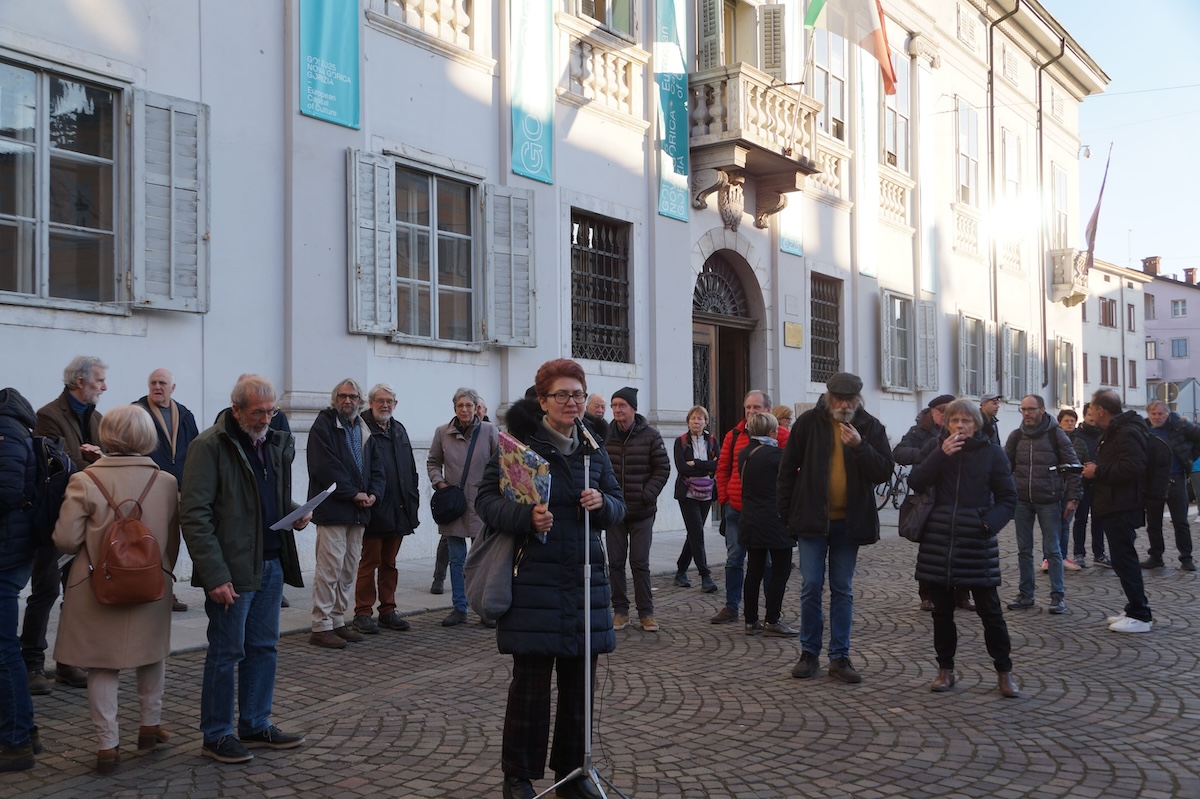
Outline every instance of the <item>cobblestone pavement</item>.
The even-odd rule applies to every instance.
[[[1146,574],[1156,622],[1150,635],[1119,635],[1105,630],[1104,617],[1124,607],[1117,580],[1110,571],[1094,567],[1067,575],[1068,615],[1047,615],[1048,582],[1038,575],[1039,609],[1007,614],[1022,698],[1000,698],[975,615],[960,613],[959,683],[951,694],[932,694],[927,687],[935,673],[929,616],[917,610],[911,543],[891,537],[860,553],[851,659],[866,679],[859,686],[840,684],[824,675],[806,682],[788,676],[798,654],[795,640],[744,636],[742,624],[708,624],[723,595],[675,588],[666,574],[654,578],[660,632],[622,631],[617,652],[601,660],[595,759],[600,769],[631,799],[754,798],[816,796],[854,799],[989,797],[1200,797],[1200,671],[1196,633],[1200,586],[1196,575],[1169,568]],[[0,797],[46,797],[498,797],[501,776],[497,767],[510,660],[496,653],[492,632],[478,625],[442,629],[440,611],[414,616],[410,633],[385,632],[340,652],[311,647],[302,633],[281,640],[274,720],[285,730],[307,730],[307,745],[292,751],[259,750],[249,765],[221,765],[201,757],[197,718],[203,652],[190,651],[170,657],[163,723],[174,732],[169,744],[148,755],[135,752],[136,697],[130,673],[122,675],[124,760],[114,777],[94,777],[95,740],[83,691],[60,687],[34,702],[46,749],[34,770],[0,776]],[[784,617],[797,625],[799,576],[793,572]],[[1017,572],[1010,529],[1003,573],[1012,582]]]

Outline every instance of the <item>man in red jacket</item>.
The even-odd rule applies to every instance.
[[[738,542],[738,527],[742,504],[742,487],[740,475],[736,467],[740,451],[748,445],[750,440],[745,431],[745,418],[726,434],[721,448],[716,475],[718,498],[723,510],[727,556],[725,567],[726,604],[710,621],[714,624],[730,623],[738,619],[744,584],[744,565],[747,551]],[[743,404],[746,418],[755,413],[771,413],[772,403],[769,394],[764,390],[754,389],[747,393]],[[775,436],[781,448],[786,444],[789,434],[787,429],[780,427]],[[764,576],[764,583],[770,580],[769,564]]]

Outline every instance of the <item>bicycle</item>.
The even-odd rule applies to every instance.
[[[908,467],[897,464],[893,474],[887,482],[878,484],[875,489],[875,493],[878,500],[877,509],[883,509],[890,500],[894,508],[899,509],[904,500],[908,495],[910,491],[907,480],[910,471]]]

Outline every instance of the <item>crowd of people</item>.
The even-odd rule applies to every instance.
[[[829,677],[851,684],[863,679],[850,659],[858,549],[881,538],[874,487],[889,480],[897,463],[910,466],[909,486],[934,497],[914,561],[922,610],[930,612],[937,672],[931,691],[951,691],[956,683],[956,608],[978,614],[1003,697],[1020,695],[1002,603],[998,532],[1012,520],[1020,568],[1011,613],[1036,607],[1035,520],[1041,531],[1041,570],[1049,581],[1049,614],[1066,613],[1066,573],[1086,568],[1090,564],[1115,570],[1128,603],[1106,622],[1114,632],[1148,633],[1153,622],[1141,572],[1164,567],[1163,510],[1170,516],[1181,569],[1193,570],[1187,477],[1200,454],[1200,430],[1153,401],[1144,420],[1110,391],[1097,392],[1079,415],[1070,408],[1051,414],[1037,394],[1020,399],[1021,425],[1002,437],[997,420],[1001,397],[935,397],[893,449],[883,424],[864,407],[859,376],[835,373],[814,407],[798,415],[757,388],[743,398],[744,418],[722,437],[712,434],[708,409],[695,405],[672,448],[638,410],[638,389],[623,386],[607,398],[587,392],[587,376],[576,362],[560,358],[543,364],[525,398],[511,404],[504,427],[550,464],[552,494],[542,505],[516,503],[499,489],[499,429],[477,391],[460,387],[452,397],[453,416],[432,433],[425,473],[441,504],[436,524],[442,545],[430,590],[440,594],[448,572],[453,607],[441,624],[453,628],[469,621],[464,569],[470,542],[486,527],[519,540],[511,609],[497,618],[479,617],[513,661],[501,757],[504,796],[531,798],[549,757],[559,796],[598,796],[586,774],[578,778],[586,733],[585,686],[594,684],[596,661],[634,621],[645,634],[657,631],[649,558],[659,499],[671,479],[686,531],[672,584],[690,589],[693,563],[704,593],[721,591],[705,549],[705,527],[716,502],[725,546],[724,601],[711,624],[744,623],[746,634],[798,640],[794,678],[817,677],[826,651]],[[136,669],[140,718],[137,747],[147,750],[169,739],[160,715],[172,609],[187,609],[168,591],[158,600],[125,606],[100,604],[87,584],[97,545],[124,502],[135,499],[171,573],[182,542],[192,560],[191,584],[204,590],[208,641],[201,692],[202,755],[223,763],[245,763],[255,748],[288,749],[304,744],[304,733],[282,731],[271,719],[283,585],[303,585],[294,532],[316,522],[310,644],[339,650],[386,630],[411,629],[396,607],[399,545],[420,523],[419,477],[408,429],[395,418],[398,393],[383,382],[367,391],[352,377],[338,382],[310,428],[306,457],[309,499],[329,494],[307,513],[292,497],[293,436],[266,377],[242,374],[212,426],[200,432],[191,412],[173,399],[174,379],[165,368],[150,373],[147,396],[102,415],[96,408],[108,371],[99,358],[80,356],[66,367],[62,394],[36,412],[15,389],[0,390],[0,496],[4,541],[0,556],[0,770],[31,768],[41,747],[30,696],[49,692],[51,680],[86,689],[98,740],[96,771],[110,774],[121,762],[115,687],[119,669]],[[33,477],[32,434],[58,440],[75,465],[51,540],[37,540],[27,514]],[[65,595],[50,677],[45,667],[47,619],[61,589]],[[798,628],[785,619],[783,605],[794,557],[801,579]],[[1133,541],[1144,523],[1150,540],[1149,556],[1139,563]],[[550,746],[551,677],[557,672],[558,707]],[[31,591],[18,637],[18,596],[28,581]],[[590,564],[590,594],[584,595],[584,563]]]

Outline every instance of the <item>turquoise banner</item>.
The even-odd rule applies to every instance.
[[[511,7],[509,52],[512,60],[510,91],[512,106],[512,172],[548,184],[553,184],[553,85],[552,50],[553,39],[552,4],[546,0],[512,0]]]
[[[681,38],[686,29],[685,0],[658,0],[657,4],[655,46],[655,80],[659,88],[658,136],[659,140],[659,176],[660,184],[658,212],[662,215],[683,221],[688,221],[688,187],[689,159],[688,128],[689,124],[686,58]]]
[[[359,4],[356,0],[300,0],[300,111],[304,115],[356,129],[360,128],[360,69],[358,16]]]

